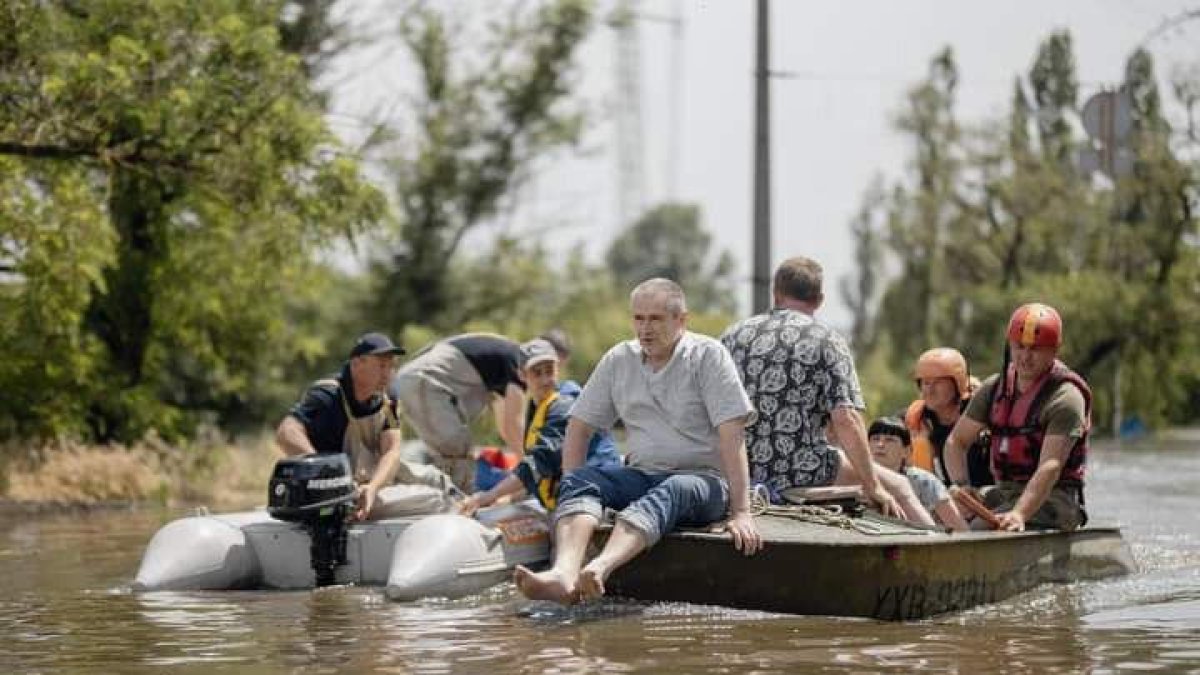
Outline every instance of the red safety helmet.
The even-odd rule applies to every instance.
[[[920,356],[914,369],[914,378],[919,381],[925,379],[950,378],[954,381],[960,396],[965,399],[970,395],[970,387],[968,369],[966,361],[962,354],[956,349],[945,347],[929,349]]]
[[[1039,303],[1031,303],[1019,307],[1011,316],[1007,331],[1007,339],[1011,342],[1027,347],[1059,347],[1062,342],[1063,327],[1060,315],[1053,307]]]

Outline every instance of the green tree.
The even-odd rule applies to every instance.
[[[1004,349],[1003,331],[1009,314],[1018,304],[1036,300],[1050,303],[1062,311],[1067,329],[1062,358],[1091,381],[1096,394],[1094,419],[1101,428],[1115,415],[1118,399],[1152,425],[1196,420],[1200,372],[1195,325],[1200,319],[1200,247],[1196,247],[1197,166],[1175,147],[1178,138],[1166,121],[1150,55],[1141,50],[1130,56],[1121,90],[1133,100],[1133,172],[1110,186],[1082,175],[1074,163],[1078,87],[1069,33],[1058,31],[1041,43],[1027,80],[1015,81],[1007,120],[979,125],[967,134],[953,135],[936,92],[948,92],[944,51],[935,57],[930,78],[912,91],[898,127],[915,139],[915,157],[908,174],[893,191],[887,207],[886,254],[899,260],[899,272],[883,282],[878,308],[867,318],[876,327],[861,356],[872,404],[888,409],[909,395],[900,384],[917,351],[943,343],[963,350],[977,375],[997,371]],[[1192,88],[1184,82],[1174,89],[1186,108]]]
[[[613,241],[605,258],[620,288],[631,289],[638,283],[650,278],[663,277],[674,280],[684,288],[691,308],[701,312],[707,311],[731,314],[736,311],[736,297],[734,291],[734,262],[728,251],[722,251],[712,260],[712,237],[701,223],[700,208],[693,204],[665,203],[650,209]]]
[[[45,367],[45,353],[14,351],[18,357],[0,372],[4,389],[26,389],[26,398],[0,410],[9,430],[20,433],[82,432],[100,440],[135,438],[151,427],[172,435],[241,407],[257,386],[297,352],[297,339],[286,323],[288,302],[312,272],[311,251],[332,238],[354,233],[377,218],[383,202],[360,178],[355,162],[341,155],[324,126],[320,106],[298,57],[282,51],[278,29],[281,3],[239,0],[205,2],[109,0],[83,5],[16,0],[0,11],[0,153],[11,170],[0,173],[0,234],[12,272],[2,299],[19,319],[3,323],[5,345],[54,340],[77,347],[65,356],[71,367]],[[82,264],[80,279],[61,291],[44,280],[63,277],[71,264]],[[57,308],[51,318],[41,306],[49,301]]]
[[[350,44],[345,23],[334,19],[331,12],[338,0],[289,0],[283,3],[277,24],[281,47],[284,51],[302,56],[302,67],[310,80],[315,80],[325,72],[332,60],[344,52]]]
[[[404,144],[391,160],[400,228],[397,237],[386,246],[387,254],[376,259],[371,267],[378,282],[373,315],[386,318],[388,329],[399,331],[412,322],[447,327],[443,313],[451,306],[448,273],[465,237],[498,213],[511,191],[525,178],[537,159],[578,139],[583,117],[570,102],[578,50],[592,23],[592,5],[586,0],[549,0],[528,11],[523,5],[497,20],[475,53],[463,51],[471,36],[453,31],[449,18],[436,9],[421,4],[402,21],[400,34],[420,79],[420,96],[414,108],[414,132],[400,135]]]
[[[912,184],[897,187],[893,192],[887,224],[887,245],[897,253],[901,267],[900,275],[882,294],[880,322],[897,354],[914,356],[928,345],[941,340],[941,329],[951,324],[950,318],[939,314],[939,299],[951,285],[945,270],[947,233],[960,218],[956,187],[961,178],[962,150],[960,143],[961,132],[953,109],[959,74],[952,53],[948,47],[932,58],[926,80],[909,91],[905,107],[896,120],[896,128],[912,137],[914,151]]]
[[[859,210],[850,225],[855,247],[855,274],[841,277],[839,289],[852,315],[850,338],[854,349],[864,350],[868,348],[872,334],[872,320],[884,270],[883,245],[883,224],[878,222],[881,216],[887,217],[883,208],[885,200],[881,178],[877,178],[868,189]]]
[[[1099,328],[1095,335],[1104,337],[1086,357],[1086,365],[1096,365],[1111,356],[1122,365],[1121,392],[1129,406],[1156,421],[1170,416],[1170,410],[1183,403],[1188,393],[1179,387],[1179,382],[1195,379],[1197,359],[1189,356],[1195,343],[1190,329],[1200,317],[1200,302],[1193,286],[1189,290],[1189,262],[1197,259],[1197,248],[1188,241],[1198,231],[1194,207],[1197,196],[1196,168],[1187,166],[1172,150],[1172,129],[1164,117],[1152,56],[1141,48],[1129,57],[1121,90],[1132,101],[1132,134],[1129,142],[1134,154],[1132,174],[1118,181],[1114,197],[1116,204],[1109,268],[1118,272],[1117,281],[1135,290],[1130,320],[1116,322],[1105,331]],[[1165,362],[1173,378],[1162,379]]]
[[[1074,147],[1069,116],[1075,110],[1078,93],[1078,84],[1071,35],[1064,30],[1053,34],[1040,45],[1030,73],[1030,79],[1037,112],[1036,120],[1044,158],[1064,166],[1070,166],[1074,160]]]

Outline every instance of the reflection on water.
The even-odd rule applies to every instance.
[[[572,609],[523,601],[507,583],[468,600],[399,604],[386,601],[377,589],[337,587],[311,592],[224,592],[132,594],[127,590],[144,546],[158,526],[180,514],[142,511],[63,515],[0,521],[0,631],[9,639],[0,654],[0,672],[261,673],[300,672],[506,673],[511,672],[743,672],[786,673],[824,669],[876,672],[926,670],[1049,672],[1153,670],[1176,672],[1200,667],[1200,527],[1193,515],[1200,474],[1200,448],[1160,445],[1153,448],[1097,451],[1092,467],[1089,508],[1095,520],[1122,525],[1141,571],[1123,579],[1043,587],[997,604],[920,622],[891,624],[867,620],[790,616],[680,604],[647,604],[616,600]]]

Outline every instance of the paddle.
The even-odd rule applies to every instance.
[[[952,495],[956,502],[961,506],[987,522],[991,529],[998,529],[1000,526],[1000,521],[996,514],[978,499],[972,491],[960,488],[952,490]]]

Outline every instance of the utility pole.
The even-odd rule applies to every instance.
[[[754,202],[753,211],[753,276],[752,307],[754,314],[769,310],[770,305],[771,226],[770,189],[770,112],[769,89],[770,68],[769,59],[769,0],[757,0],[755,94]]]

